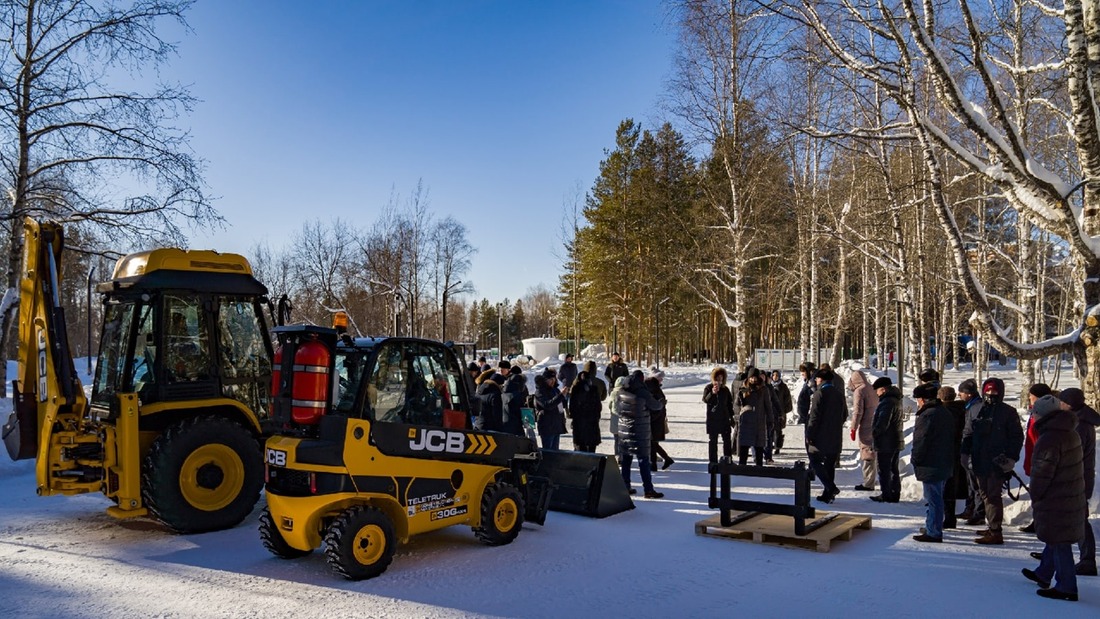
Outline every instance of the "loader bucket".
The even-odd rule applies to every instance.
[[[549,504],[551,510],[573,513],[591,517],[602,518],[635,508],[625,484],[622,479],[616,458],[610,455],[562,450],[541,450],[541,461],[534,475],[548,478],[553,486]]]

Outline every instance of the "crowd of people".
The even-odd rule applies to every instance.
[[[922,487],[926,510],[925,525],[912,539],[924,543],[943,543],[945,529],[956,529],[960,523],[980,527],[973,542],[983,545],[1003,545],[1004,490],[1022,455],[1022,469],[1029,480],[1034,522],[1020,530],[1035,534],[1046,547],[1032,555],[1040,564],[1021,573],[1038,585],[1039,596],[1077,601],[1077,575],[1097,575],[1094,534],[1088,522],[1087,501],[1094,491],[1096,430],[1100,415],[1085,403],[1084,392],[1074,387],[1056,393],[1042,382],[1030,387],[1026,431],[1016,409],[1004,402],[1005,386],[1002,379],[964,380],[955,388],[940,384],[939,373],[927,368],[910,394],[917,406],[912,442],[912,468]],[[842,377],[828,365],[801,364],[801,388],[795,398],[778,371],[766,372],[750,366],[730,381],[726,368],[715,366],[703,391],[709,463],[736,458],[740,465],[770,466],[783,447],[788,415],[804,427],[806,455],[823,492],[816,499],[831,504],[840,493],[835,474],[841,457],[845,424],[849,429],[849,439],[858,444],[861,481],[853,489],[872,493],[870,501],[895,504],[901,500],[900,454],[905,447],[903,393],[887,376],[870,381],[864,370],[852,370],[846,385],[851,394],[850,410]],[[535,376],[535,393],[530,395],[521,369],[503,360],[497,368],[472,362],[468,369],[477,386],[474,404],[478,429],[523,434],[522,407],[534,408],[538,438],[543,449],[559,449],[561,435],[571,431],[575,451],[595,452],[602,440],[600,422],[606,402],[622,477],[631,495],[633,463],[637,461],[645,498],[663,498],[653,485],[652,472],[672,466],[674,461],[660,444],[669,433],[662,371],[631,370],[616,352],[599,378],[595,361],[586,361],[580,370],[569,354],[557,369],[547,368]],[[1080,559],[1074,563],[1072,545],[1078,545]],[[956,514],[956,502],[965,501],[963,512]]]

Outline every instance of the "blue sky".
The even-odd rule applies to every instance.
[[[674,31],[659,0],[545,1],[245,1],[199,0],[187,19],[195,32],[178,38],[180,54],[161,75],[188,85],[201,104],[181,125],[190,128],[194,151],[208,161],[207,182],[228,225],[226,231],[192,234],[192,246],[244,253],[260,240],[280,248],[308,220],[345,220],[368,227],[394,192],[407,197],[422,178],[435,212],[464,222],[478,251],[468,278],[477,288],[477,298],[516,299],[538,283],[554,288],[560,273],[561,224],[566,204],[580,199],[591,186],[619,122],[629,116],[651,129],[662,119],[657,105],[670,69]]]

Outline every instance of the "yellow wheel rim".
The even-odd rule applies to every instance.
[[[514,527],[518,519],[518,507],[514,500],[510,498],[506,498],[500,501],[494,510],[493,517],[494,524],[496,529],[501,532],[508,532]]]
[[[179,480],[181,492],[188,504],[202,511],[215,511],[225,508],[237,498],[244,487],[245,477],[244,465],[239,456],[232,448],[221,444],[208,444],[200,447],[191,453],[181,467]]]
[[[373,523],[360,529],[353,540],[353,554],[356,561],[362,565],[368,566],[378,562],[385,552],[386,543],[385,535],[381,527]]]

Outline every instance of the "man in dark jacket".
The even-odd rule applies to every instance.
[[[967,493],[964,511],[956,516],[962,521],[969,526],[985,522],[985,507],[980,494],[978,477],[967,467],[963,466],[960,461],[960,467],[964,470],[967,483]],[[964,421],[964,429],[971,424],[981,411],[983,404],[976,381],[972,379],[966,379],[960,383],[957,390],[959,399],[964,403],[966,414]],[[961,457],[961,438],[960,440],[960,459]]]
[[[814,376],[816,369],[813,363],[807,362],[801,364],[799,369],[802,380],[802,386],[797,399],[798,421],[799,425],[805,425],[808,419],[809,409],[812,397],[816,390],[816,383]]]
[[[1003,515],[1002,483],[1011,473],[1020,454],[1024,441],[1023,428],[1017,410],[1003,402],[1004,382],[997,378],[989,378],[982,385],[983,406],[977,417],[969,419],[963,435],[961,463],[966,467],[970,467],[978,479],[979,488],[985,507],[988,527],[974,542],[985,545],[1003,545],[1002,527]]]
[[[659,456],[663,461],[662,470],[669,468],[674,462],[665,449],[660,445],[660,441],[664,441],[666,437],[667,419],[667,399],[662,388],[664,373],[654,367],[650,369],[650,374],[645,380],[645,385],[653,396],[662,406],[660,410],[651,412],[651,453],[650,461],[651,471],[658,471],[657,461]]]
[[[556,373],[548,369],[536,376],[535,381],[536,391],[535,396],[536,422],[538,434],[541,440],[543,449],[558,449],[560,444],[560,435],[566,433],[564,409],[564,396],[557,384]]]
[[[1100,414],[1086,404],[1083,390],[1076,388],[1069,388],[1062,391],[1058,397],[1062,403],[1062,409],[1073,412],[1077,419],[1076,429],[1082,443],[1083,467],[1086,501],[1090,500],[1095,488],[1096,456],[1096,436],[1097,428],[1100,424]],[[1076,565],[1076,575],[1097,576],[1095,536],[1090,523],[1086,521],[1083,539],[1079,543],[1080,559]]]
[[[503,416],[503,431],[520,436],[525,435],[522,417],[522,410],[529,396],[526,379],[520,367],[517,365],[510,368],[508,377],[504,384],[502,396]]]
[[[1036,534],[1045,545],[1038,568],[1034,570],[1022,569],[1024,576],[1040,585],[1037,595],[1054,599],[1077,601],[1078,596],[1075,567],[1073,562],[1072,545],[1082,539],[1087,521],[1087,507],[1083,466],[1083,453],[1080,438],[1076,431],[1077,417],[1070,412],[1062,409],[1058,400],[1050,394],[1037,400],[1032,410],[1038,435],[1033,454],[1030,487]],[[1049,588],[1054,577],[1058,578],[1054,588]]]
[[[952,474],[954,463],[954,419],[937,397],[937,387],[932,383],[924,383],[914,388],[913,395],[918,405],[913,437],[912,462],[917,480],[922,482],[926,504],[926,523],[923,532],[913,537],[914,541],[938,543],[943,542],[944,500],[943,493],[945,482]]]
[[[786,426],[788,414],[793,411],[793,402],[789,387],[783,382],[780,370],[773,370],[771,373],[771,386],[776,394],[779,404],[779,408],[777,412],[777,424],[775,428],[775,438],[773,455],[778,455],[784,444],[784,430]]]
[[[478,376],[476,396],[480,402],[480,414],[473,423],[475,430],[498,432],[503,431],[502,393],[499,385],[495,379],[496,374],[491,368]]]
[[[567,401],[569,396],[571,388],[577,378],[578,372],[577,365],[573,362],[574,357],[572,353],[566,353],[564,361],[558,369],[558,380],[564,391]]]
[[[958,497],[966,493],[966,474],[960,463],[962,435],[965,427],[966,413],[965,403],[957,399],[955,389],[949,386],[941,386],[937,392],[937,396],[951,415],[954,423],[953,458],[953,471],[944,488],[944,502],[945,508],[944,529],[957,529],[957,515],[955,511],[955,504]]]
[[[848,413],[844,396],[838,392],[832,381],[834,373],[829,369],[820,369],[815,374],[817,389],[810,404],[806,430],[806,444],[811,466],[824,488],[824,492],[816,498],[824,503],[831,503],[840,492],[835,483],[835,472],[836,462],[841,452],[843,440],[843,425]]]
[[[601,441],[601,437],[599,424],[602,408],[603,392],[596,384],[602,384],[599,378],[591,375],[586,371],[582,371],[572,385],[568,402],[568,410],[570,414],[574,447],[576,451],[594,452]]]
[[[879,483],[881,488],[881,494],[870,497],[872,501],[892,503],[900,502],[900,488],[899,455],[904,444],[903,429],[902,394],[889,377],[880,377],[873,382],[872,386],[879,398],[872,424],[872,439],[877,461]]]
[[[621,473],[627,488],[634,494],[630,481],[632,460],[637,456],[642,479],[645,498],[663,498],[663,493],[657,492],[653,485],[649,461],[651,448],[651,431],[650,412],[658,410],[663,406],[651,394],[644,383],[644,376],[641,370],[635,370],[630,376],[628,386],[618,394],[620,451]]]
[[[606,366],[604,374],[608,385],[614,386],[616,381],[620,377],[627,377],[630,373],[627,364],[621,360],[621,356],[617,351],[611,354],[611,362]]]

